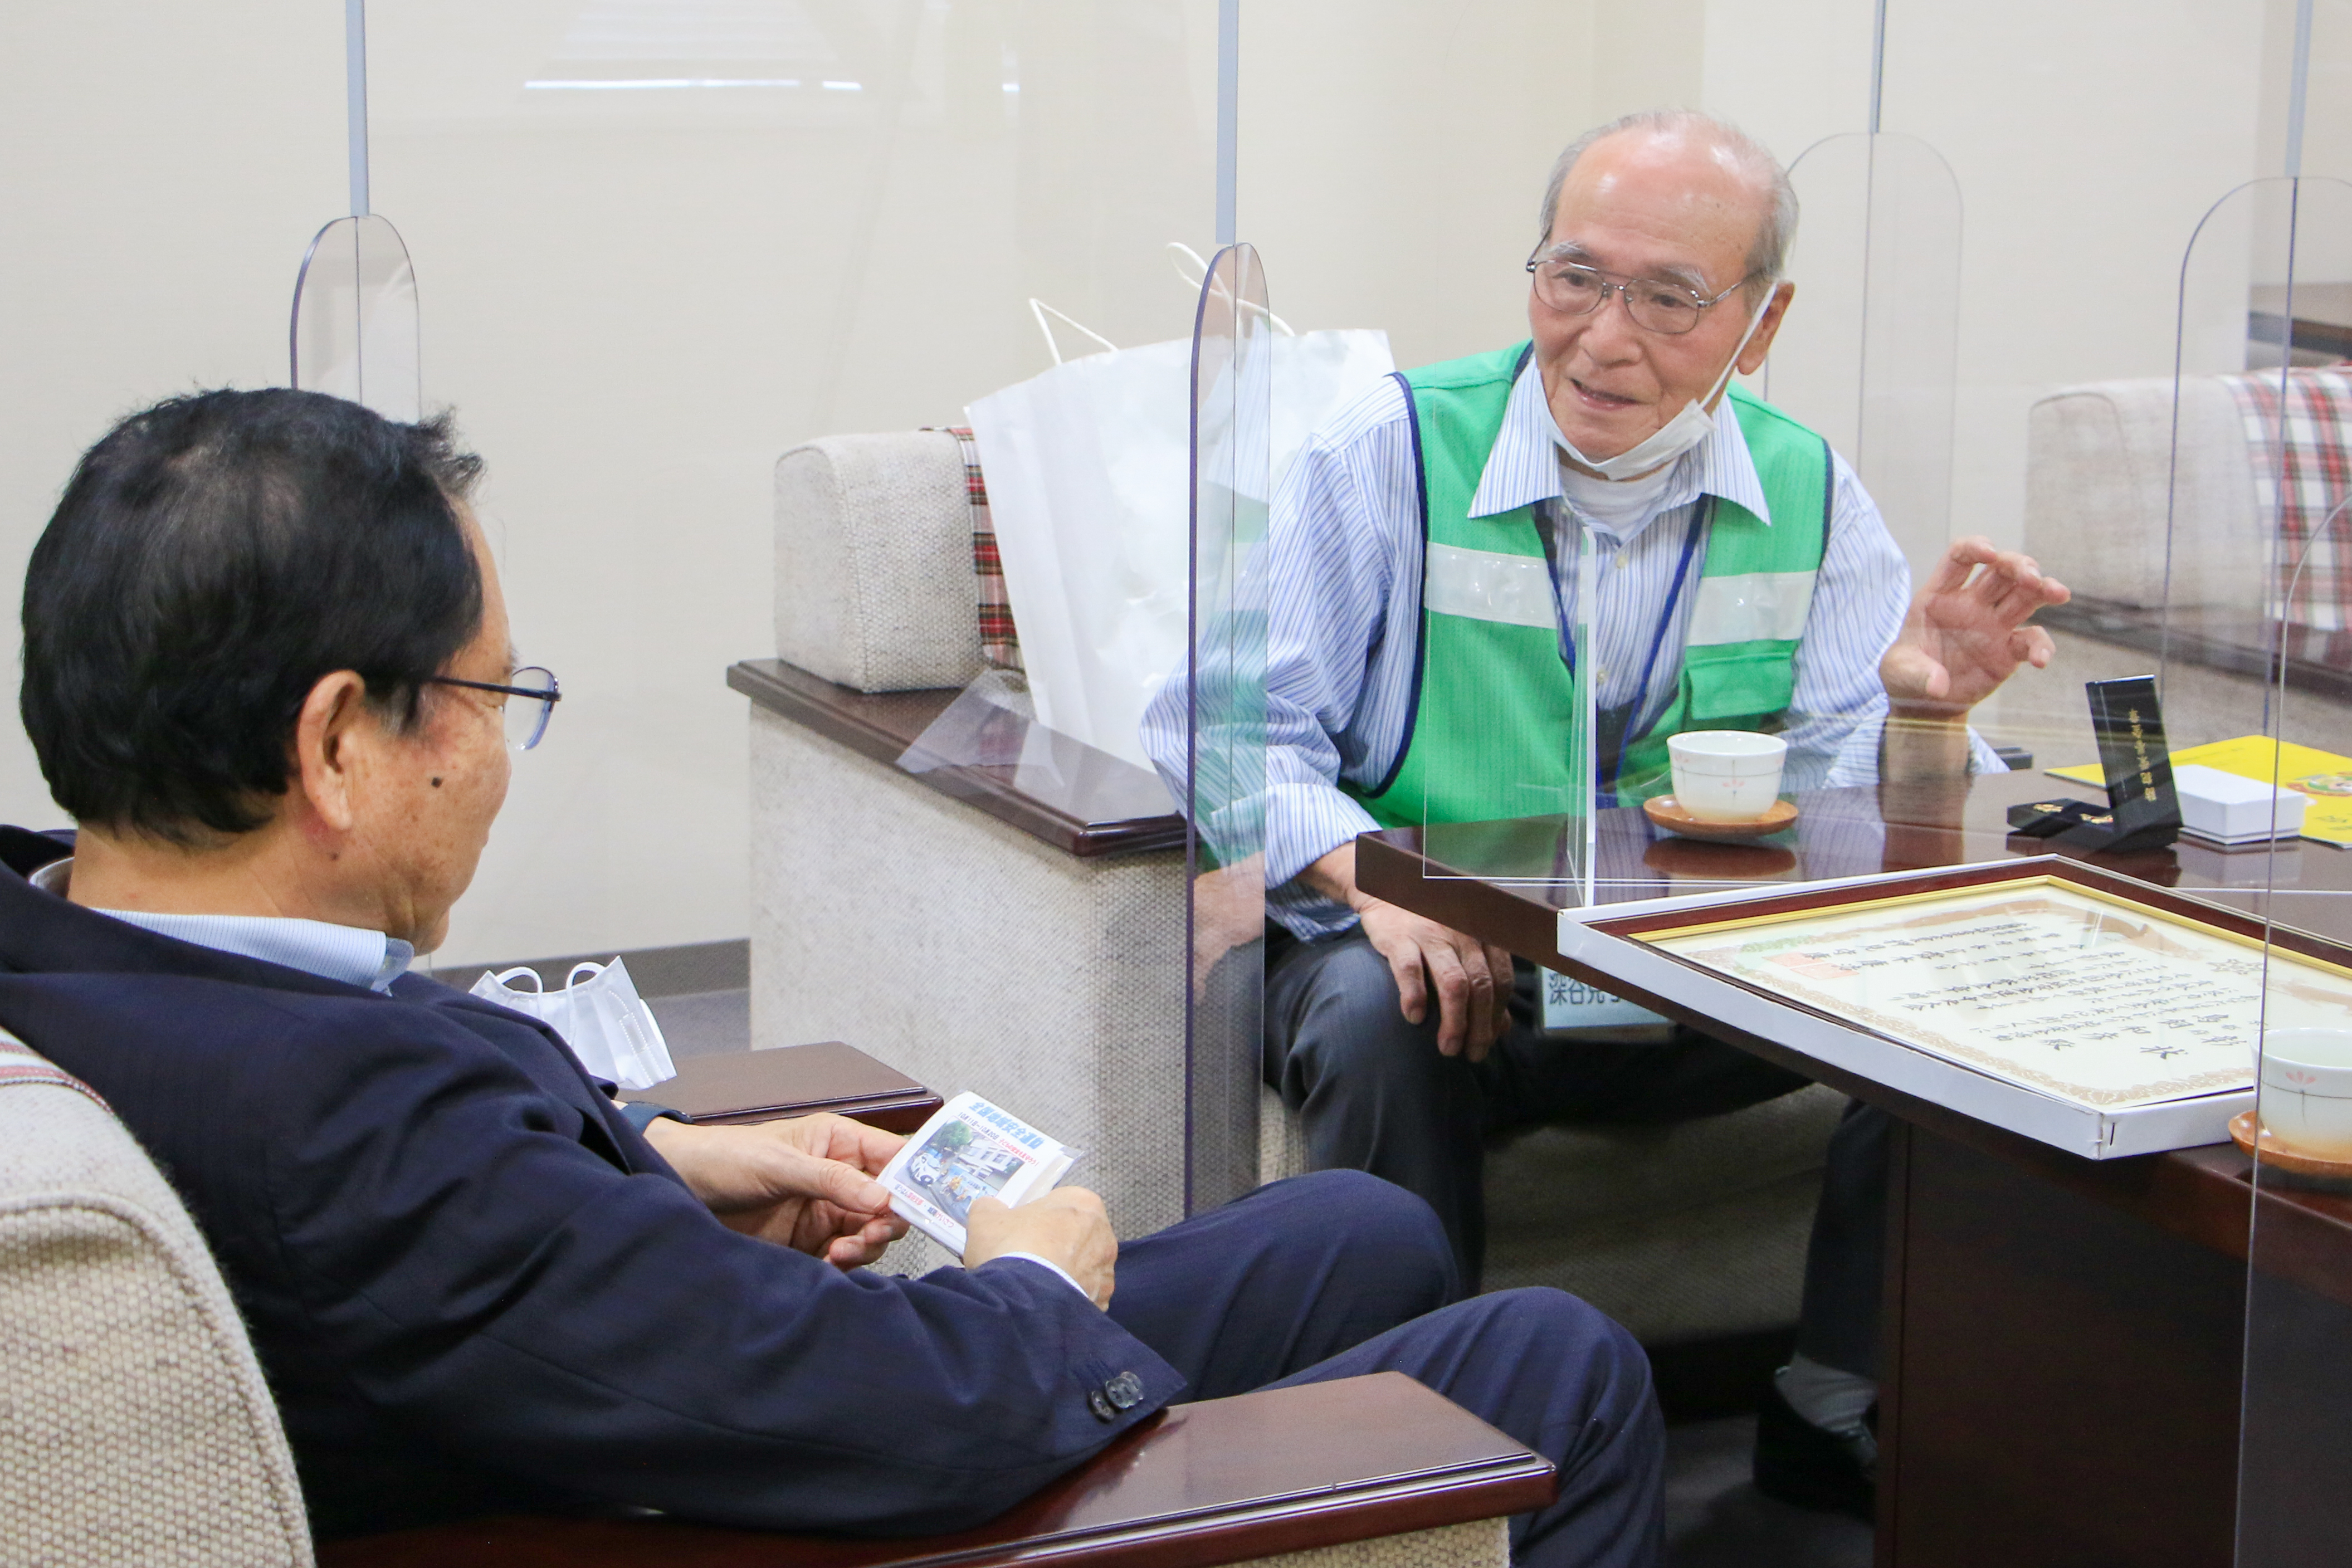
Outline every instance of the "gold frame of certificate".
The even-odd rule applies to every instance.
[[[2266,963],[2263,924],[2244,914],[2061,857],[2051,856],[1751,894],[1710,894],[1564,913],[1559,926],[1562,955],[1702,1024],[1712,1019],[1893,1087],[2094,1158],[2226,1141],[2228,1118],[2253,1103],[2254,1044],[2264,1024],[2352,1023],[2352,951],[2301,932],[2273,927]]]

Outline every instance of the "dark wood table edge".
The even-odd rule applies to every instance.
[[[727,684],[765,710],[824,736],[874,761],[895,767],[922,727],[882,721],[884,712],[919,714],[926,724],[953,700],[960,687],[913,693],[867,694],[830,683],[776,659],[739,661],[727,671]],[[1178,813],[1095,821],[1077,817],[1019,788],[1009,768],[949,765],[907,776],[1080,859],[1094,859],[1181,849],[1187,840],[1184,821]],[[1099,767],[1141,772],[1123,760],[1095,751]]]
[[[2336,1212],[2343,1200],[2282,1188],[2254,1179],[2252,1160],[2227,1144],[2100,1161],[2083,1158],[1816,1059],[1577,963],[1557,951],[1556,911],[1547,914],[1475,879],[1424,876],[1425,859],[1405,842],[1412,829],[1365,833],[1357,840],[1357,877],[1362,891],[1504,946],[1522,957],[1613,992],[1704,1033],[1822,1082],[1938,1135],[2032,1170],[2052,1181],[2226,1256],[2259,1261],[2263,1270],[2332,1298],[2352,1301],[2352,1284],[2322,1266],[2321,1253],[2352,1241],[2352,1220]],[[2189,899],[2202,915],[2223,914],[2259,932],[2260,924],[2221,904]],[[2184,896],[2126,878],[2169,899]]]

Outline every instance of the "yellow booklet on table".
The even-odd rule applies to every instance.
[[[2200,764],[2226,773],[2292,789],[2308,797],[2301,836],[2341,847],[2352,847],[2352,758],[2293,743],[2276,743],[2263,736],[2248,736],[2179,750],[2170,755],[2172,764]],[[2091,785],[2104,785],[2105,773],[2099,764],[2048,769],[2052,776]]]

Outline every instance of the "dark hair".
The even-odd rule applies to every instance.
[[[55,800],[79,822],[195,846],[260,827],[289,784],[294,727],[310,690],[340,669],[362,674],[370,704],[400,727],[415,722],[423,678],[438,673],[478,633],[483,611],[482,576],[455,507],[480,474],[480,459],[457,449],[447,415],[417,425],[394,423],[360,405],[312,392],[207,392],[169,400],[126,418],[83,456],[30,558],[24,591],[21,715]]]

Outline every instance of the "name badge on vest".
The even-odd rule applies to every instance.
[[[1581,1034],[1602,1031],[1616,1035],[1631,1030],[1651,1031],[1671,1030],[1671,1019],[1565,975],[1540,969],[1544,1032]]]

